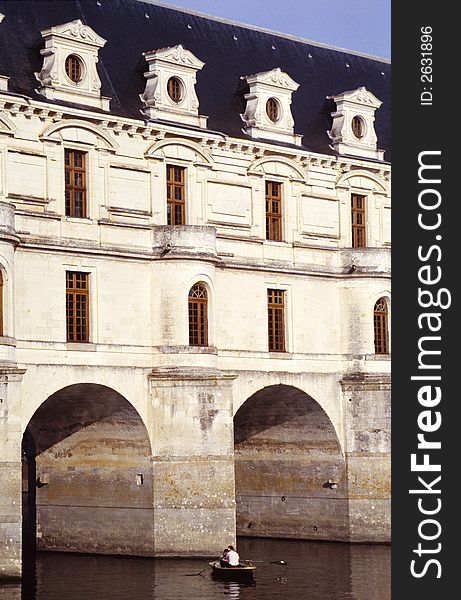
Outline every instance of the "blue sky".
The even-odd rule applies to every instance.
[[[383,57],[390,58],[390,34],[391,0],[169,0],[164,3],[194,10],[263,27],[333,45]]]

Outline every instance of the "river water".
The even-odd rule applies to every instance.
[[[257,566],[253,582],[247,583],[213,580],[205,559],[150,559],[97,556],[84,556],[53,553],[41,553],[37,555],[34,577],[27,577],[22,587],[18,584],[0,584],[0,600],[214,600],[218,599],[237,600],[390,600],[390,547],[378,545],[358,545],[241,538],[237,548],[242,559],[251,559]],[[287,565],[273,564],[269,561],[286,561]]]

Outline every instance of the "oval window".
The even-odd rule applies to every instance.
[[[279,104],[275,98],[270,98],[267,100],[266,107],[266,112],[268,117],[271,121],[275,123],[279,120],[280,114]]]
[[[81,59],[75,55],[71,55],[66,58],[65,65],[65,70],[67,75],[71,81],[75,83],[79,83],[83,76],[83,65]]]
[[[176,103],[180,102],[183,96],[183,86],[181,81],[176,77],[171,77],[168,81],[167,88],[169,97]]]
[[[354,136],[358,139],[360,139],[364,137],[365,131],[365,124],[362,118],[358,116],[354,116],[352,120],[352,129]]]

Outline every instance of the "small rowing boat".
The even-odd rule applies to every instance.
[[[254,572],[256,568],[252,563],[248,561],[242,562],[236,567],[222,567],[219,561],[209,562],[209,564],[212,570],[212,575],[218,577],[228,579],[249,579],[253,577]]]

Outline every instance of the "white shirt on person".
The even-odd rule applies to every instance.
[[[238,566],[238,565],[240,561],[239,554],[234,550],[230,550],[227,555],[227,561],[228,559],[230,565],[233,566]]]

